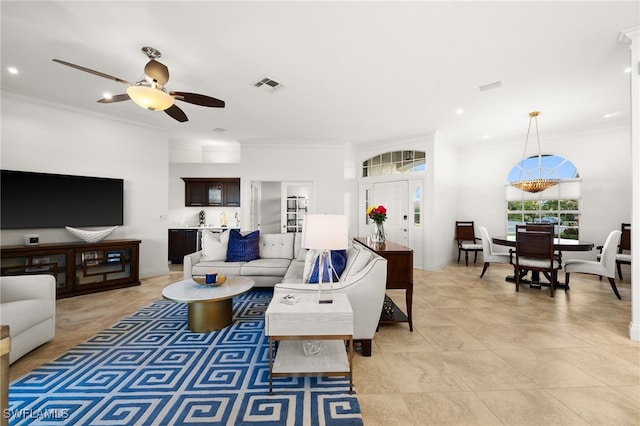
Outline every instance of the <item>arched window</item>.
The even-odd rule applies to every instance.
[[[557,178],[561,180],[576,179],[580,177],[575,166],[570,161],[563,157],[555,155],[542,155],[540,159],[540,166],[543,171],[543,177],[550,178]],[[527,178],[527,171],[539,169],[539,159],[537,155],[523,160],[513,167],[507,178],[508,183],[510,184],[523,178]]]
[[[539,156],[534,156],[519,162],[511,170],[507,178],[506,214],[507,218],[507,235],[515,235],[515,225],[526,223],[541,223],[554,224],[556,237],[567,239],[579,239],[580,209],[580,177],[577,169],[573,163],[563,157],[555,155],[542,155],[541,160],[541,167],[543,171],[543,176],[548,178],[559,179],[559,183],[551,188],[535,194],[527,193],[509,185],[523,178],[527,178],[526,171],[538,168]]]
[[[387,175],[405,173],[421,172],[425,171],[425,151],[404,151],[396,151],[384,153],[373,157],[363,162],[362,167],[362,176],[366,177]]]

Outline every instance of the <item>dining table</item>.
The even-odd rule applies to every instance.
[[[561,260],[561,255],[563,251],[591,251],[595,246],[593,242],[572,239],[554,238],[554,250],[559,253]],[[540,275],[538,271],[532,271],[531,279],[521,278],[520,281],[521,284],[527,284],[534,288],[548,287],[551,283],[540,280]],[[493,244],[511,247],[516,247],[516,239],[515,235],[510,235],[508,236],[501,236],[493,237],[492,240]],[[558,281],[556,288],[559,288],[568,290],[569,286],[563,282]],[[515,282],[515,276],[507,276],[506,281],[511,282]]]

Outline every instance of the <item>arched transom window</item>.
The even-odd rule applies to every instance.
[[[377,155],[363,162],[362,169],[362,176],[366,177],[387,175],[405,173],[421,172],[425,171],[425,151],[414,151],[404,150],[389,152]]]

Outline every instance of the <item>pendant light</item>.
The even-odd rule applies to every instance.
[[[520,173],[519,180],[511,183],[511,185],[523,191],[531,193],[535,193],[543,191],[557,184],[560,180],[556,179],[548,179],[549,173],[546,173],[543,166],[539,135],[537,122],[537,118],[540,114],[539,110],[529,113],[529,124],[524,147],[523,157],[520,166]],[[535,128],[538,147],[537,168],[525,169],[525,160],[527,160],[526,153],[528,141],[531,131],[532,123],[535,123]]]

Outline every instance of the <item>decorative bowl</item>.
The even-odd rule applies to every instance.
[[[105,238],[109,236],[118,226],[114,226],[106,229],[98,230],[85,230],[66,226],[65,228],[72,234],[88,243],[94,243],[100,241]]]
[[[196,275],[192,276],[192,279],[198,284],[211,287],[220,285],[226,282],[226,277],[225,275],[217,274],[216,281],[215,283],[206,284],[206,276],[202,275]]]

